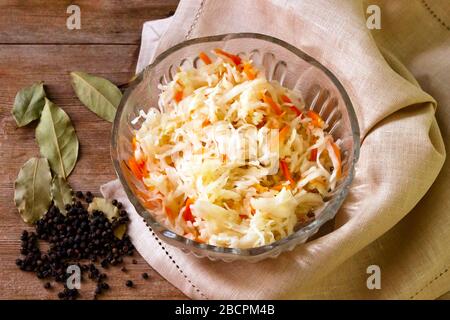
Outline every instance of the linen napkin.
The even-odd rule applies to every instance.
[[[282,39],[307,52],[333,71],[349,93],[356,110],[361,130],[362,147],[354,181],[347,199],[336,217],[333,231],[278,257],[255,264],[213,262],[188,255],[162,242],[148,229],[127,200],[123,190],[116,180],[101,187],[104,197],[115,197],[123,202],[131,214],[129,233],[137,249],[154,269],[190,297],[200,299],[343,298],[435,298],[450,290],[450,254],[449,245],[450,233],[448,168],[440,177],[425,199],[416,206],[435,180],[445,160],[445,148],[435,116],[436,101],[420,88],[419,84],[397,56],[409,50],[406,32],[411,30],[403,26],[403,36],[394,31],[403,18],[416,32],[413,36],[425,42],[422,46],[414,46],[410,58],[427,51],[431,58],[433,51],[445,58],[445,46],[436,39],[432,48],[427,46],[431,38],[443,39],[449,49],[445,32],[421,2],[402,7],[396,2],[376,2],[382,9],[382,29],[372,34],[366,26],[365,12],[367,5],[359,1],[320,1],[231,0],[227,1],[197,0],[182,0],[174,16],[168,20],[148,22],[144,25],[141,51],[137,71],[149,63],[156,54],[188,38],[231,32],[255,32],[268,34]],[[434,67],[431,76],[446,79],[437,63],[448,67],[448,61],[437,60],[436,64],[413,60],[402,60],[407,63],[413,62],[417,73],[427,76],[426,69]],[[367,267],[377,265],[381,270],[381,290],[367,288]],[[447,126],[450,103],[447,91],[440,87],[446,109],[443,113]],[[440,3],[433,12],[445,11],[447,4]]]

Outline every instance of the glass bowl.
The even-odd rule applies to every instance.
[[[358,158],[360,145],[358,122],[349,97],[341,83],[330,71],[317,61],[299,49],[283,41],[266,35],[250,33],[239,33],[213,36],[194,39],[183,42],[162,53],[131,82],[122,99],[117,111],[113,125],[111,153],[115,169],[128,198],[153,232],[165,242],[197,257],[207,257],[212,260],[232,261],[243,260],[254,262],[267,258],[277,257],[281,252],[292,250],[296,245],[306,242],[308,238],[315,234],[324,223],[334,217],[346,197],[353,178],[355,164]],[[208,52],[216,48],[220,48],[239,55],[249,57],[258,65],[262,65],[269,80],[276,80],[286,87],[301,92],[307,107],[319,113],[328,125],[327,131],[334,137],[341,149],[342,159],[342,177],[336,188],[321,208],[315,211],[316,215],[315,219],[306,225],[298,226],[293,234],[271,244],[249,249],[241,249],[220,247],[197,242],[186,238],[171,231],[156,220],[156,216],[145,208],[140,193],[145,192],[141,181],[135,178],[125,163],[132,154],[131,142],[134,130],[138,129],[143,121],[132,125],[131,120],[138,116],[140,110],[146,111],[152,106],[157,106],[159,91],[157,85],[171,81],[179,66],[186,67],[196,67],[202,61],[197,57],[201,51]]]

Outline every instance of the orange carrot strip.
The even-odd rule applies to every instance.
[[[183,218],[185,221],[189,221],[193,222],[195,221],[194,216],[193,216],[191,211],[190,206],[193,202],[190,198],[187,198],[185,205],[185,210],[183,214]]]
[[[142,180],[143,176],[143,172],[142,172],[140,167],[134,157],[131,157],[128,161],[128,165],[130,169],[137,179]]]
[[[133,137],[132,140],[132,147],[133,153],[136,149],[137,145],[136,137]]]
[[[165,208],[166,214],[170,221],[171,219],[172,223],[175,219],[176,218],[174,214],[173,215],[173,211],[170,208],[166,206]]]
[[[281,184],[280,184],[273,186],[272,189],[277,191],[281,191],[283,187],[283,185]]]
[[[292,111],[298,116],[302,116],[302,111],[300,111],[297,107],[293,106],[291,106],[290,109]]]
[[[324,123],[323,119],[315,112],[311,110],[308,110],[307,115],[308,117],[312,119],[312,124],[316,127],[322,127]]]
[[[297,108],[297,107],[293,105],[288,108],[295,113],[296,113],[297,116],[301,116],[302,115],[302,111]],[[281,100],[285,103],[293,104],[290,98],[285,95],[281,95]]]
[[[289,125],[285,125],[287,126],[284,126],[281,130],[279,134],[279,138],[280,142],[284,142],[285,141],[290,130],[290,126]]]
[[[280,164],[283,174],[287,180],[291,183],[291,186],[293,186],[295,185],[295,181],[293,179],[289,170],[289,168],[287,164],[284,160],[280,160]]]
[[[205,127],[211,124],[212,123],[208,120],[210,119],[207,119],[202,122],[202,127]]]
[[[179,90],[175,91],[173,98],[178,104],[183,98],[183,92],[182,90]]]
[[[145,165],[146,164],[145,160],[142,160],[138,161],[133,157],[132,157],[128,159],[128,165],[130,169],[137,179],[141,180],[149,174]]]
[[[317,159],[318,150],[319,149],[316,148],[312,149],[310,154],[309,161],[316,161]]]
[[[282,113],[281,107],[267,94],[264,94],[263,99],[265,103],[269,104],[269,105],[277,115],[281,115]]]
[[[291,109],[297,116],[298,117],[302,115],[302,112],[295,106],[293,105],[288,108]],[[292,105],[292,100],[286,95],[282,94],[284,95],[281,95],[281,101],[283,101],[285,103],[291,103]]]
[[[212,62],[208,55],[206,53],[202,52],[199,53],[199,58],[206,64],[211,64]]]
[[[222,55],[228,58],[237,66],[241,64],[242,60],[239,56],[231,54],[219,48],[215,49],[214,48],[214,52],[219,55]]]
[[[249,63],[245,63],[243,67],[243,70],[246,74],[249,79],[250,80],[254,80],[256,77],[256,75],[252,67]]]
[[[338,168],[336,168],[334,169],[338,171],[337,172],[336,174],[338,178],[340,177],[342,173],[342,168],[341,170],[342,165],[341,158],[341,153],[339,147],[333,142],[332,141],[331,145],[338,161]]]
[[[282,96],[281,94],[281,100],[286,103],[292,103],[291,99],[287,96],[283,94]]]

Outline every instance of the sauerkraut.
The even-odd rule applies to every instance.
[[[140,127],[136,132],[132,142],[134,153],[127,165],[145,187],[146,191],[141,196],[149,210],[153,211],[161,222],[176,233],[197,241],[218,246],[238,248],[251,248],[269,244],[293,233],[296,226],[313,218],[315,210],[323,204],[324,199],[335,187],[341,175],[341,162],[340,149],[326,130],[326,125],[318,114],[306,108],[301,95],[267,79],[262,69],[258,69],[251,61],[216,48],[211,54],[215,55],[214,61],[203,51],[199,56],[203,63],[196,68],[180,69],[169,83],[161,85],[158,106],[141,113],[135,121],[143,121]]]

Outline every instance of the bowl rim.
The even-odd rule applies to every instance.
[[[296,47],[280,39],[268,35],[256,33],[228,33],[224,34],[189,39],[179,43],[159,54],[154,61],[133,77],[130,81],[117,109],[111,132],[111,146],[110,151],[115,171],[128,198],[138,213],[145,221],[150,229],[163,235],[164,240],[170,243],[177,242],[190,251],[194,248],[196,253],[203,252],[210,258],[210,254],[219,254],[228,258],[253,257],[264,255],[278,247],[282,248],[288,243],[296,239],[307,239],[312,235],[326,222],[334,217],[337,213],[348,193],[350,185],[354,178],[356,161],[358,161],[360,150],[360,130],[356,114],[349,96],[343,85],[333,73],[314,58]],[[338,90],[345,104],[348,113],[353,142],[353,155],[348,174],[342,183],[342,189],[338,197],[334,196],[322,212],[319,218],[302,227],[287,237],[266,245],[248,249],[221,247],[198,242],[184,237],[168,229],[153,218],[146,208],[142,206],[129,186],[121,170],[117,152],[118,131],[123,110],[126,102],[136,86],[141,82],[146,74],[167,57],[173,53],[183,48],[194,44],[223,41],[243,38],[258,39],[273,43],[285,48],[307,62],[320,69],[331,80]]]

